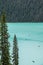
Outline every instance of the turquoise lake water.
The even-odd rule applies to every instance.
[[[12,52],[13,42],[14,35],[16,34],[18,42],[19,54],[19,65],[43,65],[43,23],[7,23],[8,27],[8,31],[10,36],[9,40],[11,48],[10,47],[10,52]],[[33,61],[34,61],[34,62],[33,63]]]

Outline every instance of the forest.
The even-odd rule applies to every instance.
[[[6,21],[9,22],[43,22],[43,0],[0,0],[0,16],[3,10],[3,8],[6,12],[7,18],[6,16]]]
[[[10,38],[8,31],[6,21],[6,16],[4,12],[1,17],[0,26],[0,65],[12,65],[13,64],[14,65],[18,65],[18,44],[16,35],[14,35],[13,44],[13,45],[12,58],[11,58],[10,52],[10,42],[8,40],[9,36]],[[12,64],[11,61],[11,60],[12,59]]]

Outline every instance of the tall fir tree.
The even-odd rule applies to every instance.
[[[0,52],[1,50],[1,21],[0,23]],[[1,52],[0,54],[1,56]]]
[[[16,35],[14,36],[13,47],[13,65],[18,65],[18,45]]]
[[[1,19],[0,21],[0,65],[1,65]]]
[[[8,40],[9,36],[7,30],[8,32],[7,28],[6,19],[5,13],[2,14],[2,15],[1,28],[1,51],[2,49],[1,61],[2,65],[10,65],[10,59],[9,48],[9,44]]]
[[[0,24],[0,52],[1,50],[1,22]]]

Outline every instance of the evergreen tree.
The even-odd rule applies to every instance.
[[[1,21],[0,23],[0,52],[1,50]]]
[[[1,50],[1,22],[0,24],[0,52]]]
[[[1,22],[0,24],[0,51],[1,49]]]
[[[13,47],[13,65],[18,65],[18,47],[16,35],[14,36]]]
[[[4,12],[2,16],[1,27],[1,51],[2,49],[1,61],[2,65],[10,65],[10,59],[9,48],[9,44],[8,40],[9,36],[7,30],[8,32],[7,27],[6,21],[5,18],[6,20],[5,16],[6,17]]]

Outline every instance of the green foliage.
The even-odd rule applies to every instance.
[[[8,32],[7,27],[6,21],[5,18],[6,20],[4,12],[2,16],[1,27],[1,51],[2,49],[1,61],[2,65],[10,65],[10,59],[9,48],[9,44],[8,40],[9,36],[7,30]]]
[[[16,35],[14,36],[13,47],[13,65],[18,65],[18,47]]]
[[[6,16],[7,22],[12,22],[14,22],[12,21],[17,22],[43,22],[43,0],[18,0],[20,1],[16,0],[0,0],[0,16],[3,9],[4,8],[5,9],[7,13],[6,12],[7,18]]]

